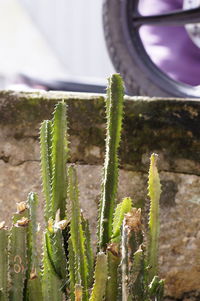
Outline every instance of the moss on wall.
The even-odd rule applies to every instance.
[[[124,169],[146,171],[146,162],[153,151],[159,152],[161,159],[160,166],[161,170],[187,173],[200,174],[200,133],[199,129],[200,125],[200,102],[197,100],[169,99],[165,99],[141,97],[126,97],[123,138],[120,152],[121,164]],[[0,123],[2,127],[6,125],[12,129],[12,134],[18,139],[23,139],[24,136],[34,136],[37,140],[37,133],[39,125],[42,120],[50,117],[56,102],[63,99],[68,103],[69,117],[69,129],[70,133],[75,140],[71,160],[92,164],[102,163],[104,150],[105,124],[104,95],[80,93],[54,92],[22,92],[0,91]]]

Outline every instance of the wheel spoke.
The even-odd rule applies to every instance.
[[[137,15],[133,17],[133,22],[134,26],[149,25],[159,25],[180,26],[182,25],[194,23],[200,23],[200,7],[197,8],[196,8],[185,10],[178,10],[168,13],[161,14],[159,15],[155,15],[145,16]]]

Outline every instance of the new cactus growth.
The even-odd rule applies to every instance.
[[[150,268],[149,273],[149,280],[152,281],[153,277],[157,275],[158,270],[158,250],[159,226],[159,201],[161,192],[161,188],[159,176],[156,164],[158,155],[157,157],[156,153],[151,155],[150,163],[148,188],[149,192],[150,202],[149,225],[149,235],[148,256],[148,264]]]
[[[118,179],[118,151],[121,137],[123,110],[123,86],[122,79],[118,74],[114,74],[109,80],[106,102],[107,129],[105,159],[102,184],[102,190],[99,208],[97,254],[92,248],[89,223],[80,209],[78,182],[75,165],[67,165],[69,154],[67,127],[67,105],[63,102],[58,103],[53,114],[53,118],[42,123],[40,131],[41,159],[41,168],[45,205],[44,214],[46,227],[43,236],[43,257],[39,256],[37,241],[38,227],[36,217],[38,199],[36,194],[30,193],[26,202],[19,203],[16,212],[13,217],[13,224],[10,230],[6,229],[4,221],[0,225],[0,301],[61,301],[65,300],[78,301],[148,301],[153,300],[161,301],[163,296],[163,281],[158,278],[157,273],[158,269],[157,265],[159,225],[159,208],[160,186],[158,172],[156,166],[156,155],[152,155],[149,176],[150,215],[147,251],[145,249],[143,237],[143,226],[141,220],[141,210],[133,207],[132,201],[129,197],[125,198],[116,206]]]

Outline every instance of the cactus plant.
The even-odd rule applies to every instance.
[[[45,206],[44,214],[45,218],[45,227],[43,245],[42,268],[38,255],[36,238],[38,231],[36,216],[38,199],[36,194],[30,193],[26,202],[19,203],[16,212],[13,217],[13,224],[10,230],[6,228],[4,223],[0,223],[0,301],[61,301],[65,300],[78,301],[113,301],[124,300],[145,301],[154,300],[161,301],[163,296],[163,281],[157,277],[158,268],[157,264],[159,225],[159,199],[161,191],[158,172],[156,166],[156,155],[152,154],[149,175],[149,184],[150,208],[147,253],[144,244],[143,226],[141,220],[141,210],[133,207],[132,200],[128,197],[124,198],[117,206],[116,204],[118,181],[118,151],[121,137],[123,110],[123,86],[122,79],[117,73],[109,79],[106,102],[107,129],[105,159],[102,183],[102,191],[99,206],[98,235],[97,250],[96,254],[92,247],[88,220],[84,217],[80,207],[77,175],[75,165],[66,165],[69,155],[67,127],[67,105],[63,102],[58,103],[53,114],[53,119],[44,121],[41,126],[40,133],[41,157],[41,168]]]

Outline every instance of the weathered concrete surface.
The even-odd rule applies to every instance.
[[[200,103],[196,100],[166,100],[134,98],[126,100],[123,137],[120,157],[121,161],[119,199],[126,196],[131,196],[135,203],[149,202],[146,195],[147,179],[147,172],[149,164],[149,156],[152,151],[156,151],[160,156],[159,166],[163,188],[163,192],[161,200],[160,273],[166,280],[166,294],[176,297],[180,297],[186,292],[200,290],[200,203],[200,133],[199,129],[200,121]],[[0,220],[5,219],[8,224],[17,202],[25,200],[29,191],[39,192],[40,208],[42,209],[43,201],[40,176],[38,132],[40,122],[46,118],[50,118],[53,107],[57,100],[65,99],[68,103],[69,119],[69,131],[71,135],[71,148],[72,152],[71,161],[78,163],[78,174],[80,182],[80,195],[85,213],[89,218],[93,227],[96,222],[96,211],[100,193],[102,167],[104,150],[105,120],[104,104],[102,95],[95,96],[83,94],[79,95],[68,93],[22,93],[0,92]]]

